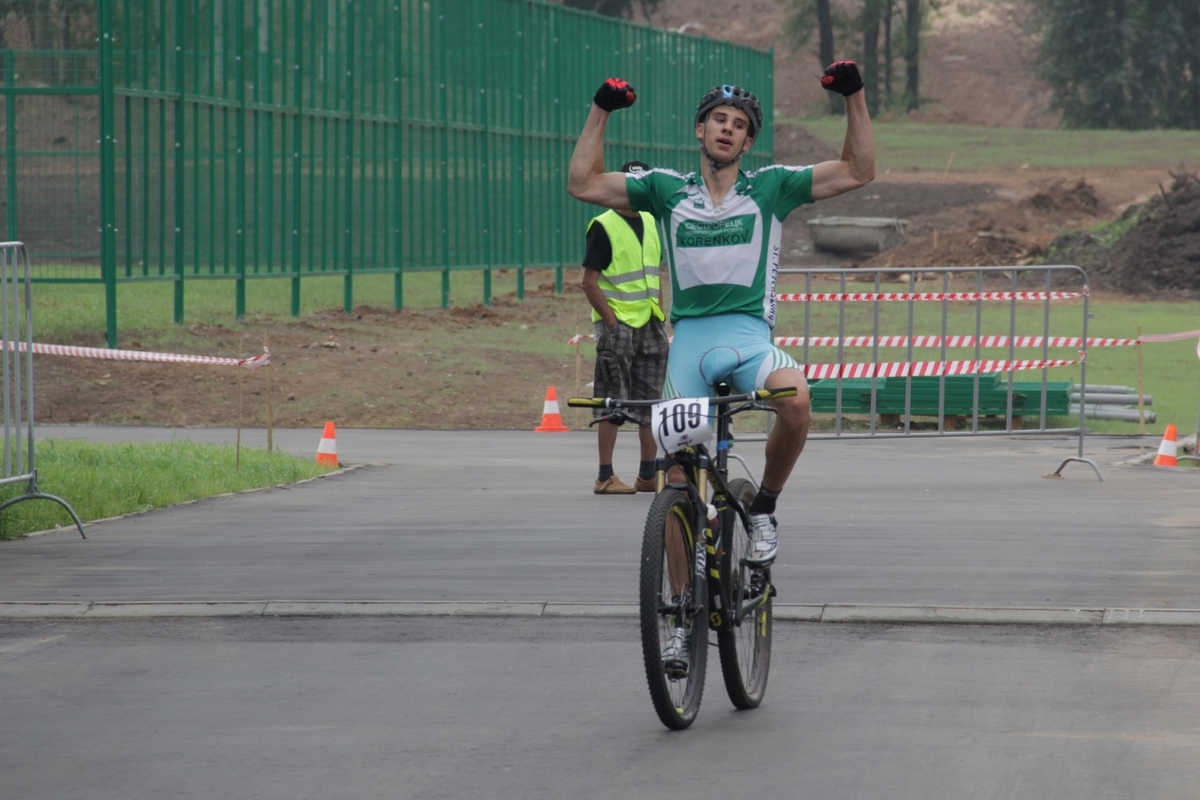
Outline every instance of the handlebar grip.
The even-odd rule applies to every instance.
[[[759,400],[770,400],[796,396],[798,393],[797,387],[786,387],[774,390],[765,389],[756,391]]]
[[[605,398],[568,398],[567,403],[568,407],[605,407]]]

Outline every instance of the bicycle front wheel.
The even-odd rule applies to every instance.
[[[684,492],[668,488],[656,496],[649,511],[644,532],[640,573],[640,618],[643,654],[648,687],[655,710],[661,721],[670,729],[679,730],[689,727],[698,713],[703,693],[707,657],[708,635],[707,595],[705,581],[695,581],[696,538],[704,533],[695,529],[695,516],[692,504]],[[685,659],[678,659],[680,638],[684,644]]]
[[[731,508],[721,513],[724,548],[720,566],[723,584],[728,587],[730,604],[727,613],[730,619],[718,631],[718,646],[723,677],[729,698],[737,709],[754,709],[760,704],[765,693],[770,665],[772,628],[772,608],[769,570],[750,568],[743,562],[750,550],[750,537],[741,517]],[[754,485],[743,479],[735,479],[729,482],[730,493],[744,509],[748,508],[757,493]]]

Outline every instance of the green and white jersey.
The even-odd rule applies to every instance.
[[[743,313],[764,319],[774,328],[776,313],[775,290],[781,246],[781,222],[798,206],[812,202],[812,168],[773,165],[748,173],[739,171],[737,182],[717,207],[698,173],[684,174],[661,168],[627,176],[627,189],[632,209],[649,212],[658,220],[670,267],[672,283],[671,320],[735,313]]]

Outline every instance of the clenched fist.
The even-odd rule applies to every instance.
[[[610,112],[615,110],[632,106],[636,100],[636,96],[633,87],[624,80],[619,78],[608,78],[597,91],[594,97],[594,103],[605,111]]]
[[[827,90],[837,92],[847,97],[857,92],[863,88],[864,84],[857,66],[853,61],[838,61],[828,66],[824,72],[824,76],[821,80],[822,86]]]

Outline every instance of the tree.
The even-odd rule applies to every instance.
[[[818,31],[818,54],[819,67],[821,71],[835,60],[835,27],[840,27],[842,21],[837,18],[829,0],[793,0],[794,11],[786,20],[784,26],[784,34],[792,46],[793,51],[801,51],[811,40],[813,29]],[[844,113],[844,98],[836,93],[828,92],[828,114],[839,115]]]
[[[862,58],[862,69],[865,95],[869,113],[873,116],[878,115],[879,105],[880,85],[879,76],[879,39],[884,4],[883,0],[865,0],[861,17],[861,27],[863,39]],[[890,50],[890,45],[885,45],[885,50]]]
[[[1040,44],[1037,72],[1053,89],[1054,103],[1068,126],[1092,128],[1200,128],[1200,4],[1193,0],[1043,0],[1035,21]]]
[[[922,23],[922,7],[921,0],[905,0],[905,55],[906,75],[905,92],[907,100],[907,110],[911,112],[919,109],[920,85],[919,75],[920,49],[920,35]]]

